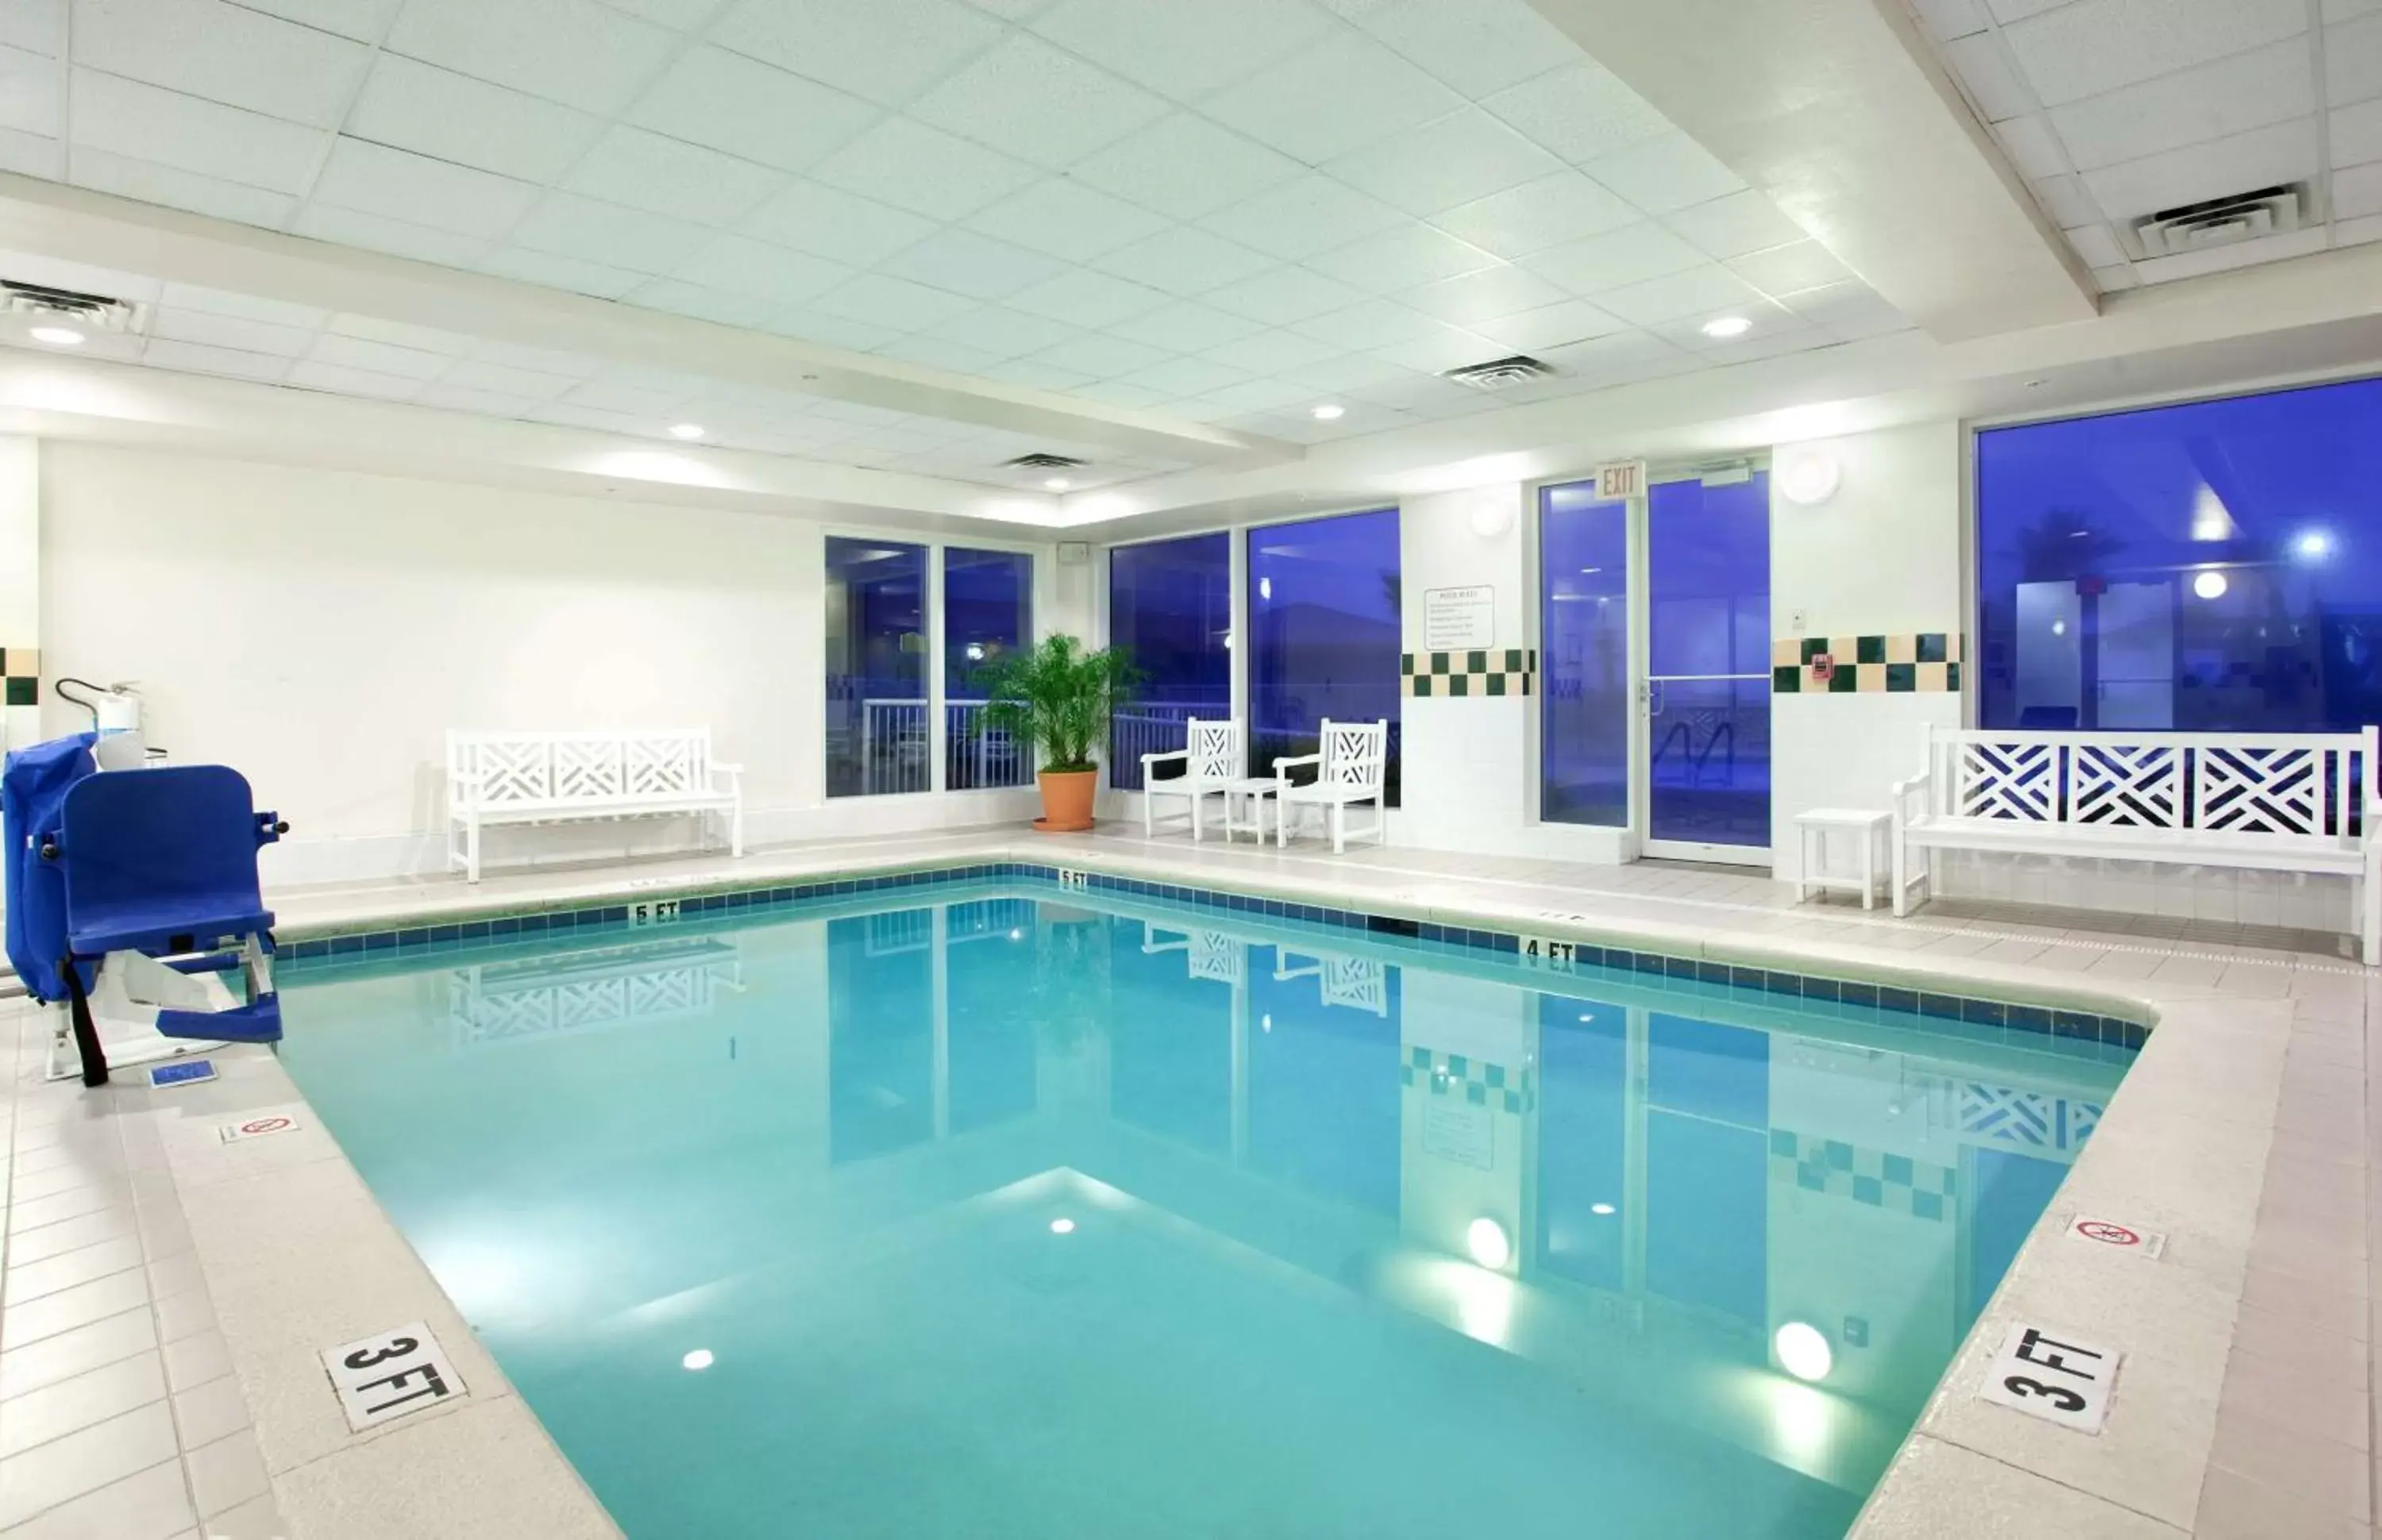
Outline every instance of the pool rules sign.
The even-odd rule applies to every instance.
[[[2081,1432],[2097,1435],[2106,1424],[2111,1393],[2122,1355],[2114,1350],[2082,1342],[2069,1335],[2019,1323],[2010,1327],[2000,1351],[1990,1363],[1981,1395],[1983,1399]]]

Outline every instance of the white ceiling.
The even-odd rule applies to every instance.
[[[2382,238],[2382,0],[1908,0],[1961,88],[2037,199],[2107,292]],[[2290,181],[2310,185],[2318,218],[2302,230],[2197,252],[2142,260],[2123,237],[2131,221],[2161,210]]]
[[[1836,345],[1905,328],[1905,319],[1774,206],[1518,0],[8,0],[0,6],[0,168],[226,219],[1275,438],[1310,442],[1472,414],[1505,402],[1440,381],[1438,370],[1528,350],[1566,372],[1533,399]],[[199,289],[125,274],[155,307],[146,335],[117,345],[147,365],[647,435],[691,419],[742,447],[997,483],[1000,459],[1066,444],[786,392],[769,392],[292,305],[272,293]],[[1101,453],[1083,486],[1156,474],[1171,462]],[[1724,312],[1755,323],[1743,339],[1713,342],[1699,327]],[[1327,398],[1348,409],[1327,424],[1308,410]]]

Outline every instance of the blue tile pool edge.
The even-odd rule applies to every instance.
[[[500,941],[571,934],[582,927],[626,925],[636,906],[674,904],[677,922],[706,914],[731,914],[829,898],[845,898],[975,881],[1044,881],[1059,891],[1101,892],[1192,904],[1268,919],[1307,923],[1521,958],[1523,935],[1497,925],[1452,925],[1366,911],[1271,898],[1211,887],[1133,878],[1034,861],[965,862],[871,874],[675,895],[411,925],[312,935],[278,945],[277,958],[286,964],[373,960],[444,944]],[[1756,990],[1817,1003],[1865,1008],[2139,1050],[2148,1039],[2151,1024],[2126,1017],[1998,1000],[1796,971],[1729,963],[1645,949],[1572,941],[1568,964],[1544,965],[1553,972],[1596,967]],[[1081,889],[1062,886],[1062,872],[1082,878]]]

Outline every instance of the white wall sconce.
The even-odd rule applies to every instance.
[[[1823,446],[1802,446],[1782,452],[1776,474],[1779,489],[1788,501],[1799,506],[1816,506],[1833,497],[1840,483],[1840,468],[1835,456]]]
[[[1476,537],[1484,540],[1495,539],[1505,533],[1514,523],[1514,510],[1508,498],[1492,495],[1483,497],[1474,503],[1467,514],[1468,527]]]

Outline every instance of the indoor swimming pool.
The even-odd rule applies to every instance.
[[[1885,1009],[1836,986],[1743,988],[1630,967],[1539,968],[1480,947],[1006,876],[561,930],[299,953],[285,973],[286,1065],[399,1226],[631,1538],[1359,1536],[1841,1536],[2099,1118],[2132,1053],[2117,1042]]]

